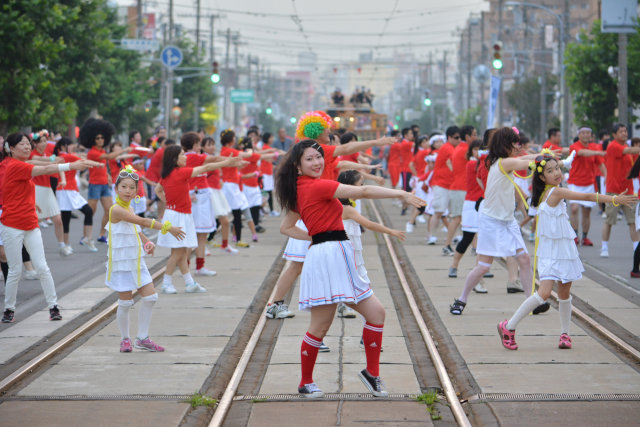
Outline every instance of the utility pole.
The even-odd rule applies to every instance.
[[[196,32],[195,55],[195,61],[197,65],[199,63],[200,43],[200,12],[201,0],[196,0]],[[194,131],[198,132],[199,128],[199,95],[196,91],[194,102]]]
[[[569,133],[571,126],[570,104],[571,100],[569,94],[566,76],[563,80],[561,89],[563,94],[562,101],[563,102],[562,107],[562,119],[564,123],[563,129],[562,142],[563,145],[568,146],[571,144]],[[562,58],[564,58],[564,51],[567,46],[570,33],[569,15],[570,11],[569,4],[569,0],[564,0],[564,12],[563,16],[564,38],[562,41]],[[565,66],[562,61],[559,65],[563,71]]]
[[[504,82],[501,81],[498,99],[497,112],[496,116],[497,116],[498,127],[501,127],[503,123],[503,94]],[[502,26],[503,4],[503,0],[499,0],[498,9],[498,36],[497,34],[498,41],[502,41]],[[497,71],[502,81],[503,69],[503,68]],[[503,62],[505,60],[503,57]]]
[[[485,44],[485,13],[483,10],[481,13],[480,27],[481,29],[481,59],[479,63],[484,65],[487,60],[487,52]],[[480,94],[481,116],[481,123],[483,126],[486,125],[486,117],[487,107],[485,104],[485,80],[481,78],[480,87]]]
[[[467,86],[466,103],[467,109],[471,109],[471,49],[471,41],[472,23],[469,19],[467,38]]]
[[[217,16],[213,14],[209,16],[210,20],[210,35],[209,39],[210,51],[210,62],[211,62],[215,61],[214,40],[214,21],[216,17]]]
[[[444,103],[444,118],[443,120],[446,125],[448,122],[448,102],[447,79],[447,53],[446,49],[443,53],[442,71],[443,81]]]
[[[618,90],[618,110],[619,122],[627,126],[628,126],[628,92],[627,53],[627,47],[628,37],[626,33],[618,33],[618,65],[619,69]],[[631,127],[628,127],[630,138],[632,130]]]
[[[142,19],[142,0],[137,0],[137,4],[136,15],[137,13],[136,22],[136,38],[139,39],[142,37],[143,28]]]
[[[540,122],[539,135],[538,142],[542,142],[545,138],[546,126],[546,71],[543,66],[540,79]],[[545,28],[544,23],[541,28],[541,33],[540,46],[544,48]],[[542,58],[540,62],[544,64],[544,55],[543,53],[540,55]]]

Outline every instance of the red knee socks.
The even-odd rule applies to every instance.
[[[196,257],[196,269],[199,270],[203,268],[204,266],[205,260],[204,258],[200,258]]]
[[[379,376],[379,369],[380,351],[382,343],[383,327],[385,325],[374,325],[366,322],[363,328],[363,332],[362,337],[366,355],[367,365],[367,371],[373,376]]]
[[[319,348],[322,342],[322,339],[318,338],[307,332],[303,339],[301,347],[301,368],[302,376],[300,386],[311,383],[313,383],[313,372]]]

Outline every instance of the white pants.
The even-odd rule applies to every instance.
[[[40,229],[38,228],[26,231],[5,226],[0,223],[0,232],[4,244],[7,260],[9,267],[9,273],[6,282],[4,308],[15,311],[18,284],[22,274],[22,248],[23,244],[29,253],[31,260],[40,280],[41,285],[49,308],[57,305],[57,298],[54,282],[48,266],[46,262],[43,244]]]

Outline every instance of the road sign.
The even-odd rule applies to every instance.
[[[143,52],[150,51],[156,51],[159,47],[159,43],[157,40],[137,39],[128,39],[124,38],[120,40],[120,45],[123,49]]]
[[[181,50],[175,46],[167,46],[162,50],[161,58],[163,65],[170,69],[173,69],[177,67],[182,63],[183,57]]]
[[[254,101],[254,91],[252,90],[235,89],[230,91],[230,101],[233,103],[250,103]]]

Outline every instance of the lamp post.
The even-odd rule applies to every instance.
[[[569,142],[568,131],[569,128],[568,123],[569,118],[568,105],[568,91],[566,85],[564,63],[565,37],[565,27],[562,15],[556,13],[549,8],[538,4],[526,2],[512,1],[507,1],[503,5],[514,7],[518,6],[534,8],[542,10],[554,16],[558,22],[560,33],[560,43],[558,53],[558,58],[560,70],[560,80],[561,102],[562,107],[561,112],[562,117],[561,124],[561,130],[562,140],[565,144]]]

